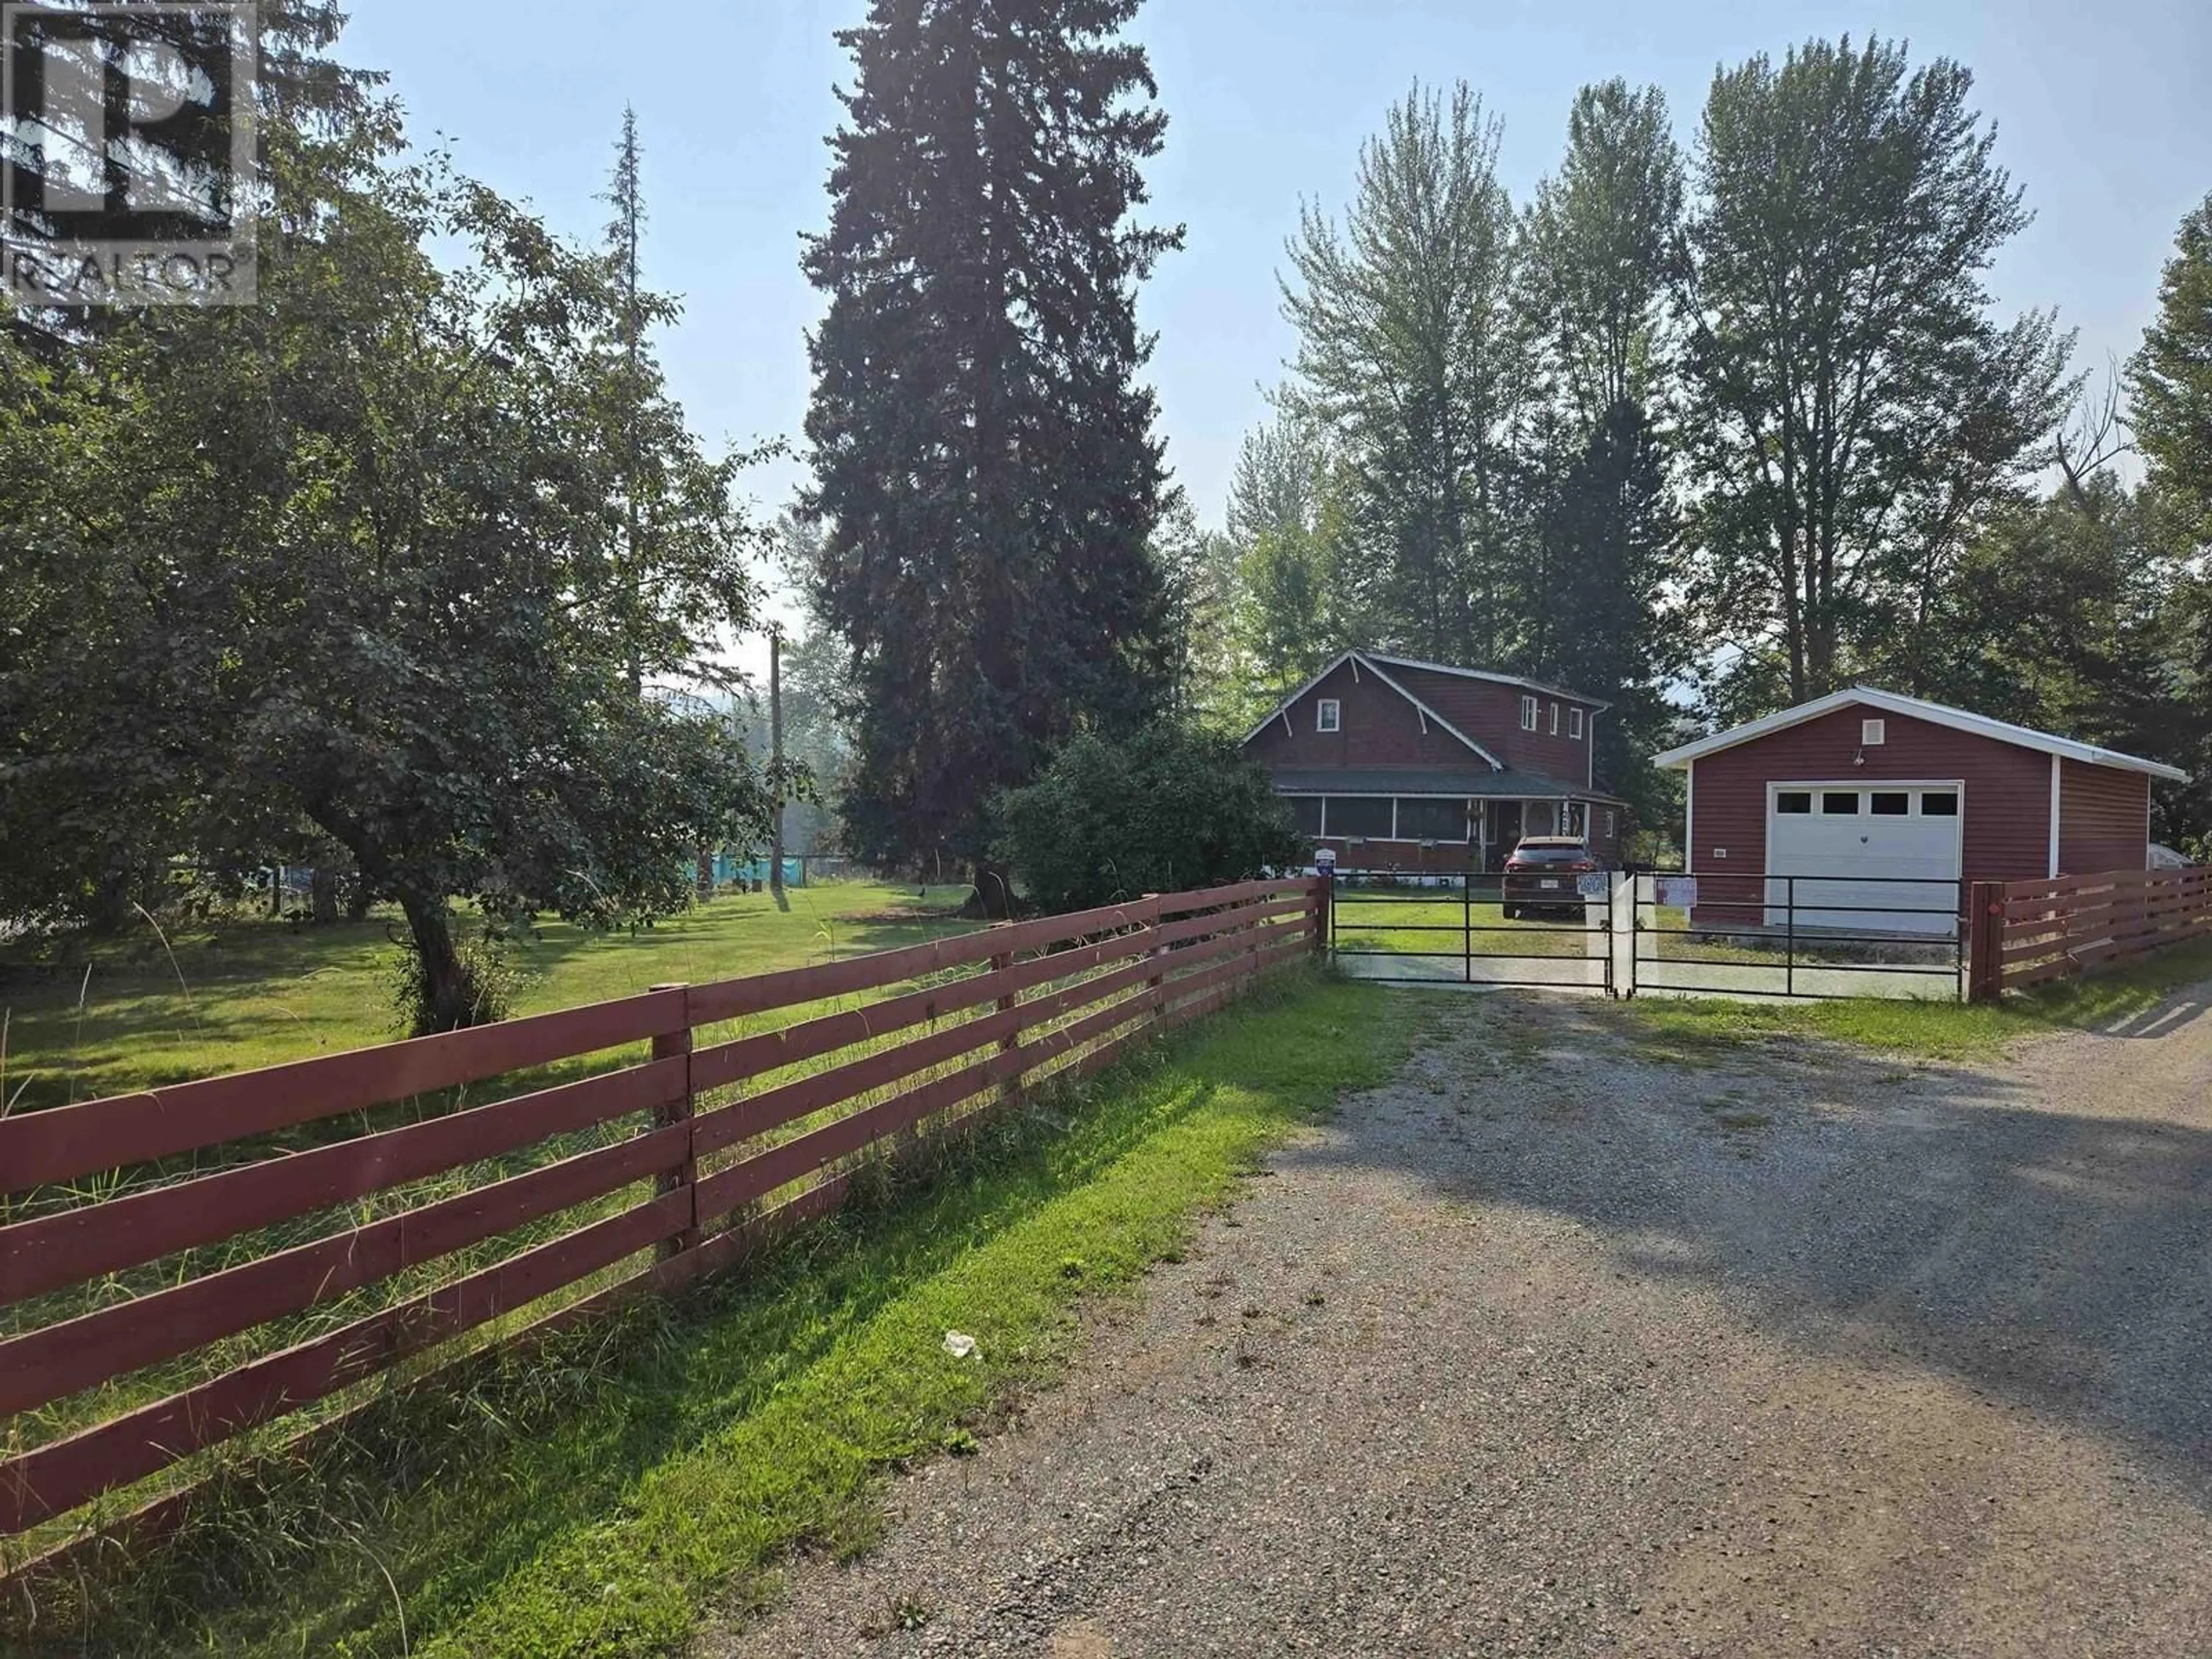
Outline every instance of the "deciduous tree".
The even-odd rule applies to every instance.
[[[1719,690],[1720,713],[1755,712],[1778,695],[1796,701],[1832,689],[1929,587],[1943,582],[1984,509],[2039,465],[2065,399],[2068,342],[2048,313],[2030,313],[2005,327],[1994,321],[1984,275],[1996,252],[2029,221],[2020,191],[1994,160],[1995,134],[1970,107],[1971,73],[1947,58],[1913,70],[1901,46],[1845,40],[1794,49],[1779,65],[1763,55],[1716,76],[1703,117],[1695,168],[1698,198],[1687,223],[1676,295],[1686,343],[1680,432],[1697,492],[1699,600],[1710,647],[1731,667]]]

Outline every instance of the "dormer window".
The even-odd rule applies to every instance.
[[[1335,733],[1340,730],[1340,702],[1335,699],[1322,699],[1317,702],[1317,732],[1323,733]]]
[[[1523,731],[1534,732],[1538,729],[1538,700],[1535,696],[1525,695],[1521,698],[1521,710],[1520,725]]]

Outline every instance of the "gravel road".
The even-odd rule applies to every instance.
[[[1729,1049],[1705,1063],[1656,1060],[1611,1006],[1516,996],[1433,998],[1441,1029],[1399,1079],[1280,1154],[1233,1215],[1209,1224],[1188,1261],[1158,1270],[1139,1304],[1106,1311],[1083,1364],[969,1458],[943,1460],[895,1486],[881,1547],[851,1565],[800,1561],[764,1620],[703,1641],[702,1655],[1039,1655],[1092,1659],[1221,1655],[1799,1654],[1887,1659],[2212,1655],[2212,1000],[2206,987],[2114,1033],[2042,1039],[1988,1066],[1916,1064],[1798,1042]]]

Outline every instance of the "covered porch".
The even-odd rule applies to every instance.
[[[1277,789],[1291,804],[1298,831],[1313,847],[1334,849],[1340,869],[1448,873],[1498,871],[1517,842],[1526,836],[1572,835],[1583,836],[1601,861],[1616,863],[1624,817],[1622,802],[1591,789],[1523,772],[1502,772],[1486,776],[1379,771],[1278,775]]]

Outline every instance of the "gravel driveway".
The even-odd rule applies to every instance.
[[[1158,1271],[1139,1305],[1105,1314],[1085,1363],[970,1458],[943,1460],[895,1486],[881,1547],[850,1565],[800,1562],[765,1620],[702,1644],[702,1654],[1062,1656],[1615,1654],[2167,1656],[2212,1654],[2212,1013],[2203,989],[2116,1033],[2040,1040],[1986,1067],[1905,1063],[1800,1042],[1726,1049],[1710,1065],[1654,1060],[1610,1005],[1511,996],[1433,998],[1439,1030],[1401,1079],[1282,1153],[1233,1216],[1210,1223],[1188,1261]]]

